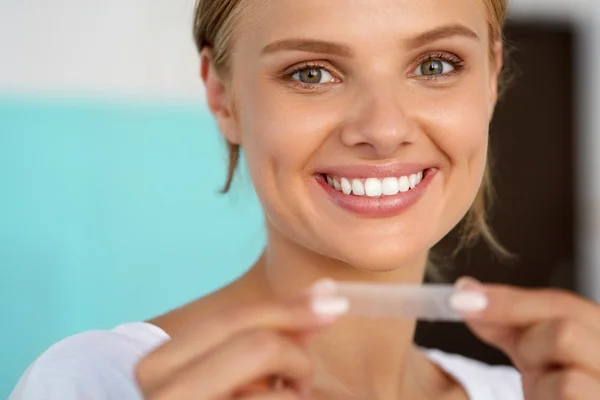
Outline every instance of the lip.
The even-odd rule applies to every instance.
[[[318,169],[317,173],[327,175],[351,178],[364,179],[372,177],[382,179],[386,177],[398,177],[411,175],[426,170],[435,168],[432,164],[410,163],[388,163],[390,164],[374,165],[353,165],[329,167]]]
[[[360,217],[381,218],[396,216],[407,210],[421,198],[430,184],[437,174],[438,168],[412,164],[403,164],[384,167],[362,166],[343,167],[327,169],[328,172],[319,172],[315,177],[316,182],[325,192],[333,203],[345,210]],[[424,171],[423,180],[413,189],[390,196],[373,197],[349,195],[335,189],[327,184],[325,175],[343,176],[356,179],[372,177],[382,178],[408,175]]]

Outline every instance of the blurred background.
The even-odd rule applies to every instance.
[[[264,241],[260,210],[248,179],[243,173],[228,196],[217,194],[225,175],[225,148],[204,104],[196,53],[191,36],[192,0],[106,0],[102,2],[87,0],[0,0],[0,323],[0,398],[5,398],[27,366],[47,347],[64,337],[88,329],[107,329],[123,322],[144,320],[218,288],[241,274],[259,254]],[[600,76],[595,69],[600,56],[600,6],[591,0],[513,0],[507,37],[513,48],[514,83],[500,104],[491,130],[498,202],[491,222],[501,241],[518,257],[511,261],[498,260],[482,245],[460,254],[445,272],[447,280],[466,273],[487,281],[568,288],[600,301],[600,152]],[[460,325],[420,324],[416,342],[495,363],[508,363],[502,355],[479,343]],[[441,246],[451,248],[454,239],[451,235]]]

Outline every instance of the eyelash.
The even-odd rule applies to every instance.
[[[443,53],[431,53],[419,59],[417,63],[417,68],[424,63],[428,61],[436,61],[434,60],[443,61],[449,63],[454,69],[450,72],[438,75],[426,76],[428,75],[422,75],[418,76],[419,79],[436,80],[445,78],[450,77],[459,73],[464,70],[465,66],[465,62],[459,57],[453,54],[449,53]]]
[[[453,54],[440,52],[438,53],[431,53],[419,59],[417,63],[415,69],[427,61],[433,61],[437,60],[446,62],[453,66],[453,71],[443,74],[430,76],[424,75],[416,76],[411,74],[414,78],[429,80],[437,80],[450,77],[459,73],[465,68],[465,62],[459,57]],[[284,73],[285,80],[294,87],[298,87],[308,89],[312,89],[321,88],[330,84],[311,84],[305,83],[291,77],[297,73],[309,69],[323,69],[333,75],[336,75],[328,63],[317,61],[311,61],[309,62],[304,62],[293,67]]]
[[[284,77],[288,83],[295,87],[310,89],[320,88],[329,84],[309,84],[293,78],[296,73],[309,69],[323,69],[330,73],[332,76],[337,74],[337,72],[333,70],[328,63],[317,61],[311,61],[309,62],[304,62],[295,66],[288,70],[284,73]]]

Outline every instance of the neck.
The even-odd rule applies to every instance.
[[[324,399],[335,395],[347,397],[382,399],[417,398],[417,384],[432,377],[422,378],[428,372],[426,366],[431,367],[413,345],[413,339],[416,322],[412,320],[390,319],[372,320],[347,316],[312,341],[310,351],[315,356],[316,374],[316,387],[322,391]],[[423,277],[427,255],[401,266],[397,270],[382,272],[360,270],[342,262],[332,260],[303,248],[281,236],[270,232],[268,245],[263,255],[246,278],[276,297],[282,297],[301,290],[320,278],[326,277],[341,281],[355,281],[389,283],[420,283]]]

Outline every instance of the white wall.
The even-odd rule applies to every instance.
[[[176,99],[202,99],[202,87],[198,78],[199,63],[193,43],[191,29],[194,0],[0,0],[0,91],[36,92],[101,94],[107,96],[134,96]]]
[[[131,96],[142,98],[202,101],[203,89],[198,78],[198,60],[191,37],[191,22],[194,0],[0,0],[0,94],[10,92],[28,92],[58,94],[89,94],[114,97]],[[600,5],[597,0],[512,0],[512,15],[516,18],[530,18],[568,20],[576,22],[582,33],[578,60],[580,83],[579,119],[582,133],[578,148],[579,170],[576,178],[581,189],[579,193],[580,233],[580,263],[585,269],[580,284],[585,293],[600,301],[600,112],[595,111],[600,107],[600,77],[596,70],[596,64],[600,59]]]

